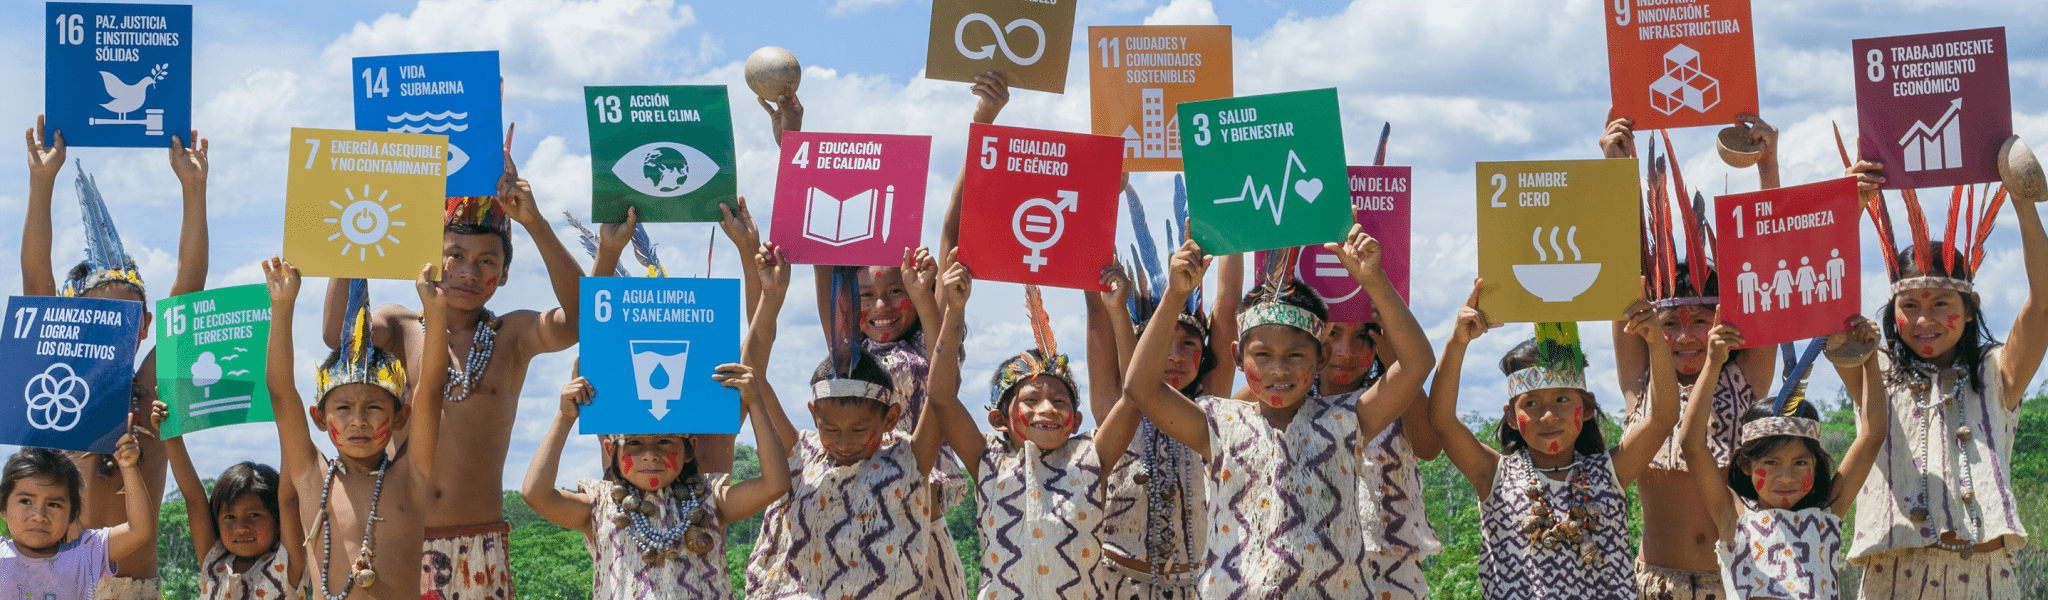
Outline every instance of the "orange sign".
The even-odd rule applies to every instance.
[[[1077,2],[1068,0],[933,0],[926,70],[926,78],[973,83],[973,77],[988,71],[1000,72],[1007,78],[1009,87],[1060,93],[1064,91]]]
[[[1604,3],[1612,100],[1617,117],[1631,118],[1636,130],[1645,130],[1732,124],[1740,113],[1759,114],[1750,0],[1612,0]]]
[[[1125,171],[1182,171],[1176,110],[1178,103],[1231,97],[1234,93],[1230,26],[1113,26],[1088,28],[1089,63],[1093,134],[1122,137]]]

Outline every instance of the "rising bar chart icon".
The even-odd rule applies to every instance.
[[[1917,120],[1901,140],[1905,171],[1926,171],[1958,168],[1962,166],[1959,111],[1962,101],[1960,97],[1952,102],[1946,112],[1931,126]]]

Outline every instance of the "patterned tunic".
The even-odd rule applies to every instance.
[[[815,431],[800,431],[791,460],[792,490],[765,512],[760,536],[746,571],[747,598],[868,599],[888,600],[935,597],[923,570],[899,568],[905,564],[923,564],[929,557],[933,512],[928,485],[916,472],[916,459],[908,438],[890,433],[873,456],[852,465],[840,466],[831,461]]]
[[[260,556],[248,569],[241,573],[233,573],[233,563],[237,557],[228,551],[218,540],[201,561],[200,596],[209,600],[299,600],[303,586],[289,585],[289,554],[280,548]]]
[[[1975,392],[1968,383],[1945,383],[1920,393],[1905,385],[1890,386],[1891,418],[1886,442],[1857,498],[1855,533],[1850,546],[1850,560],[1859,563],[1884,552],[1933,545],[1946,530],[1981,543],[2002,537],[2007,548],[2016,550],[2025,544],[2027,534],[2016,508],[2009,461],[2017,424],[2016,413],[2003,406],[2003,378],[1998,367],[2002,348],[1985,353],[1980,371],[1983,393]],[[1944,402],[1929,410],[1915,406],[1929,395],[1961,386],[1955,402]],[[1925,479],[1929,517],[1924,525],[1913,523],[1908,514],[1920,504],[1923,471],[1931,475]],[[1967,466],[1974,489],[1974,504],[1961,502],[1960,464]],[[1968,457],[1958,457],[1957,426],[1966,425],[1972,429]],[[1916,465],[1915,448],[1924,444],[1913,439],[1923,425],[1929,452],[1924,469]],[[1886,355],[1878,355],[1887,372],[1892,368]],[[1972,526],[1973,511],[1981,523],[1981,529]],[[1957,423],[1957,403],[1961,403],[1962,423]]]
[[[1549,545],[1532,543],[1531,536],[1520,532],[1519,522],[1532,511],[1534,501],[1526,495],[1530,479],[1523,453],[1504,454],[1498,462],[1492,489],[1481,505],[1483,541],[1479,573],[1484,597],[1493,600],[1545,599],[1550,600],[1629,600],[1636,594],[1627,526],[1629,508],[1608,454],[1580,455],[1580,466],[1592,486],[1586,493],[1593,526],[1583,532],[1598,553],[1595,565],[1589,568],[1582,560],[1580,544]],[[1571,505],[1569,484],[1539,474],[1535,475],[1551,508],[1560,512]]]
[[[929,363],[924,333],[921,327],[917,332],[892,342],[878,342],[862,337],[863,348],[880,362],[891,378],[893,403],[903,407],[903,415],[896,424],[896,431],[907,438],[914,432],[927,398]],[[925,577],[933,581],[930,598],[937,600],[963,600],[967,597],[964,568],[946,526],[933,526],[925,529],[932,552],[930,561],[921,564],[925,567]],[[939,496],[936,508],[938,515],[964,500],[972,484],[952,450],[946,447],[927,478]]]
[[[988,448],[980,464],[981,476],[977,490],[980,536],[986,556],[982,559],[980,600],[1037,598],[1092,599],[1097,588],[1097,564],[1101,552],[1099,536],[1104,512],[1098,488],[1102,472],[1091,435],[1080,434],[1049,453],[1028,442],[1013,447],[1001,434],[989,434]]]
[[[1162,563],[1191,564],[1198,562],[1206,543],[1206,528],[1202,521],[1207,513],[1204,465],[1198,454],[1150,425],[1148,420],[1141,428],[1141,433],[1111,472],[1106,508],[1108,515],[1103,523],[1102,544],[1105,550],[1126,557],[1149,562],[1155,559]],[[1172,446],[1179,452],[1161,451],[1154,456],[1162,460],[1170,456],[1179,459],[1158,465],[1162,473],[1150,476],[1163,478],[1178,474],[1185,487],[1161,506],[1150,506],[1147,487],[1136,482],[1134,477],[1144,471],[1142,445],[1148,442],[1148,435],[1162,447]],[[1169,552],[1163,556],[1153,556],[1147,552],[1146,531],[1150,511],[1163,511],[1164,521],[1169,525],[1161,545]]]
[[[1307,397],[1285,429],[1273,429],[1253,402],[1205,395],[1197,401],[1207,416],[1210,441],[1208,468],[1209,525],[1206,561],[1198,581],[1202,598],[1360,598],[1369,591],[1361,569],[1364,529],[1359,522],[1357,474],[1360,468],[1361,438],[1355,417],[1357,392],[1341,395]]]
[[[1755,597],[1788,600],[1834,600],[1839,598],[1839,572],[1842,565],[1842,521],[1826,509],[1808,508],[1796,512],[1779,509],[1747,511],[1738,520],[1732,548],[1717,542],[1716,554],[1720,561],[1727,600],[1745,600]]]
[[[682,548],[677,559],[645,564],[630,528],[616,528],[612,519],[621,514],[618,503],[611,500],[611,493],[620,483],[602,479],[583,479],[578,481],[580,490],[596,499],[592,507],[592,529],[584,542],[593,559],[593,598],[629,598],[639,600],[729,598],[733,596],[727,566],[725,525],[718,520],[716,493],[707,493],[702,506],[708,515],[704,525],[713,532],[711,550],[701,555]],[[678,498],[664,490],[642,497],[657,501],[661,507],[657,515],[648,518],[649,524],[658,529],[666,530],[684,524],[685,514],[676,507]],[[728,473],[704,474],[705,490],[718,490],[727,486]]]
[[[1708,447],[1721,467],[1728,465],[1739,442],[1740,416],[1756,403],[1754,389],[1739,365],[1731,362],[1723,367],[1712,396],[1714,405],[1709,422]],[[1682,456],[1682,436],[1673,435],[1666,439],[1649,465],[1650,469],[1682,471],[1688,470]],[[1647,402],[1640,402],[1625,418],[1624,431],[1646,417]],[[1691,397],[1692,386],[1682,384],[1679,395],[1681,410]]]
[[[1418,558],[1439,553],[1443,548],[1428,521],[1417,462],[1412,445],[1402,431],[1403,419],[1398,420],[1370,440],[1364,448],[1362,457],[1363,465],[1358,478],[1361,519],[1364,529],[1365,551],[1372,553],[1412,556]]]

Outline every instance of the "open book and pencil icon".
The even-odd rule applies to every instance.
[[[811,188],[806,192],[803,237],[833,246],[843,246],[870,239],[876,236],[877,195],[881,195],[880,210],[880,236],[885,243],[890,237],[895,191],[893,184],[882,190],[865,190],[842,199],[816,188]]]

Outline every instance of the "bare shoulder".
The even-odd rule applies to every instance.
[[[537,347],[537,344],[526,344],[539,335],[545,312],[528,309],[520,309],[498,316],[498,334],[501,338],[513,341],[518,352],[525,353],[527,348]],[[548,311],[560,311],[560,307]]]

